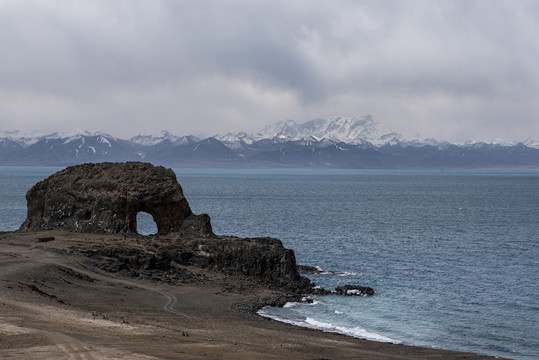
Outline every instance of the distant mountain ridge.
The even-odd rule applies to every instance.
[[[407,137],[395,132],[384,132],[369,114],[360,118],[332,117],[325,119],[315,119],[299,124],[292,120],[284,120],[267,126],[254,135],[245,132],[221,134],[206,138],[191,136],[178,136],[165,131],[155,134],[141,134],[128,139],[120,139],[101,132],[93,133],[82,130],[41,135],[34,133],[26,134],[18,131],[0,132],[0,165],[64,166],[90,162],[115,161],[146,161],[167,166],[216,167],[306,167],[329,168],[402,169],[507,168],[522,168],[539,169],[539,142],[530,139],[519,143],[496,140],[485,142],[468,141],[460,144],[419,137]]]

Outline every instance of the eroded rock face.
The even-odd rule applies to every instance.
[[[110,163],[86,164],[69,167],[54,174],[33,186],[26,195],[28,210],[27,218],[21,226],[20,231],[28,231],[62,229],[85,232],[126,233],[137,231],[136,214],[142,211],[151,214],[157,226],[158,234],[181,233],[185,236],[194,235],[213,235],[208,214],[194,215],[172,170],[139,162],[128,162],[126,163]]]
[[[96,244],[92,249],[87,251],[86,255],[100,262],[103,270],[116,272],[123,271],[132,276],[136,276],[145,271],[157,270],[167,272],[172,274],[177,271],[181,271],[182,266],[192,266],[230,275],[241,275],[266,285],[293,293],[307,293],[311,292],[313,285],[310,280],[301,276],[297,271],[295,256],[293,251],[284,247],[281,241],[271,238],[239,238],[218,236],[212,237],[178,238],[174,240],[161,237],[151,239],[151,246],[136,246],[120,241],[100,246]]]

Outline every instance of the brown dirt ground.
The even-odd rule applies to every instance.
[[[130,278],[120,274],[107,272],[94,265],[81,251],[115,241],[142,247],[147,239],[108,235],[55,232],[37,233],[0,233],[0,358],[6,359],[297,359],[483,359],[488,357],[470,354],[375,342],[288,325],[236,310],[236,305],[276,294],[275,292],[249,283],[248,279],[226,276],[195,268],[180,269],[189,276],[171,281],[166,274],[150,274],[143,278]],[[54,236],[54,241],[38,242],[38,238]]]

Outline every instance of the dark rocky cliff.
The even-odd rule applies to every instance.
[[[124,240],[109,243],[105,245],[97,244],[90,250],[84,252],[105,270],[113,272],[123,272],[130,276],[137,276],[149,271],[158,271],[166,273],[173,273],[183,266],[192,266],[234,276],[245,276],[252,280],[289,293],[298,294],[312,293],[314,285],[311,281],[298,273],[293,250],[286,249],[279,240],[271,238],[241,238],[216,236],[212,237],[180,238],[172,239],[157,236],[147,240],[146,246],[139,246],[140,238],[136,241]]]

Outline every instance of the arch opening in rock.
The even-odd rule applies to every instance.
[[[139,211],[136,216],[136,231],[138,234],[146,236],[158,234],[158,228],[156,223],[154,220],[152,215],[143,211]]]

